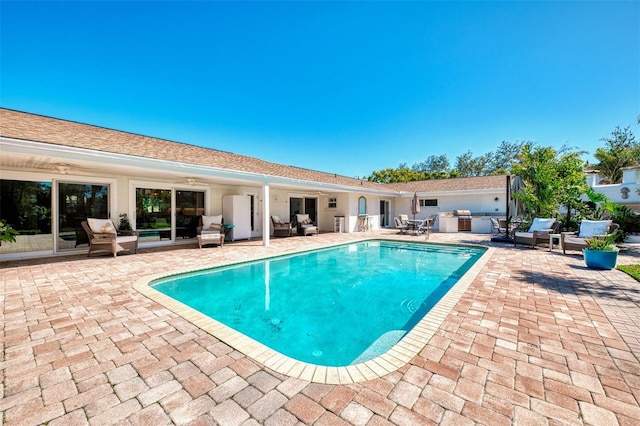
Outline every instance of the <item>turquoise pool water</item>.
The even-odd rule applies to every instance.
[[[325,366],[343,366],[366,361],[384,353],[399,341],[442,297],[475,262],[485,252],[483,248],[374,240],[331,248],[164,278],[150,283],[153,288],[244,334],[281,353],[297,360]]]

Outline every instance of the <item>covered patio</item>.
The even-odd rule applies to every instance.
[[[570,424],[634,425],[640,415],[640,284],[620,271],[586,270],[581,257],[490,242],[487,234],[431,234],[429,242],[486,244],[495,248],[491,257],[419,354],[401,369],[377,379],[354,384],[317,384],[275,373],[134,290],[131,285],[140,278],[174,270],[227,264],[375,237],[416,241],[415,236],[400,235],[393,229],[363,233],[323,233],[314,238],[275,239],[267,248],[259,240],[230,242],[222,250],[197,248],[197,244],[143,249],[136,255],[89,257],[84,255],[2,262],[2,314],[0,407],[4,425],[160,424],[283,425],[307,424],[324,425],[534,424],[539,425]],[[620,263],[639,263],[638,251],[621,252]]]

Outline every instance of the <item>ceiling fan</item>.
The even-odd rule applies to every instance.
[[[198,185],[208,185],[208,183],[199,181],[194,177],[186,177],[185,182],[191,186]]]
[[[63,175],[87,175],[91,173],[89,168],[84,167],[77,165],[65,163],[58,163],[53,165],[53,169],[57,170],[58,174]]]

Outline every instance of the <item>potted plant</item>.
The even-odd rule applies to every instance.
[[[591,268],[600,269],[612,269],[616,267],[618,252],[619,250],[615,243],[618,236],[618,231],[602,236],[595,236],[585,239],[587,246],[588,247],[583,249],[583,254],[586,265]]]
[[[136,233],[132,228],[130,221],[127,214],[125,213],[119,215],[120,220],[118,228],[118,231],[120,235],[136,235]]]
[[[3,242],[16,242],[16,237],[20,233],[17,231],[8,224],[4,220],[0,220],[0,247]]]

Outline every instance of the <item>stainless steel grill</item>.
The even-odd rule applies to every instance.
[[[458,231],[471,231],[472,218],[470,210],[463,210],[457,209],[459,210],[453,210],[453,215],[458,217]]]

